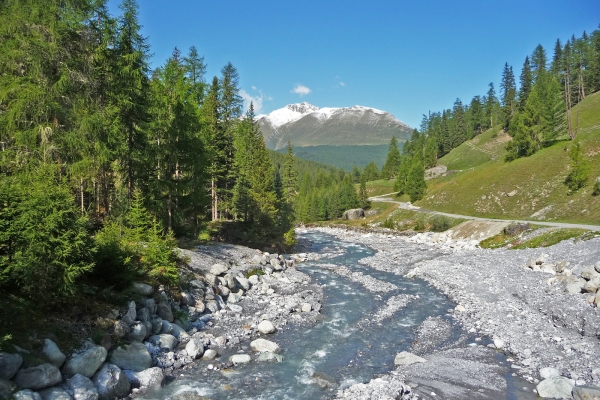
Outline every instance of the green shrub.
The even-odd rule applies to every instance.
[[[590,164],[586,159],[579,143],[578,143],[571,149],[570,156],[572,161],[571,166],[571,170],[566,179],[565,183],[573,193],[574,192],[583,187],[587,182],[591,168]]]
[[[292,228],[285,233],[284,232],[283,239],[283,244],[286,249],[292,248],[296,243],[297,245],[297,240],[295,230],[292,226]]]
[[[91,275],[97,280],[101,281],[107,286],[111,286],[117,289],[123,289],[130,286],[133,281],[140,275],[140,272],[135,270],[132,261],[133,253],[132,249],[127,248],[123,237],[124,233],[124,227],[120,224],[114,221],[108,221],[100,231],[96,234],[94,238],[97,247],[96,258],[96,265]]]
[[[592,195],[595,196],[599,196],[600,194],[600,180],[597,180],[594,185]]]
[[[388,217],[383,221],[382,225],[384,228],[393,229],[394,229],[395,225],[393,219]]]
[[[254,275],[263,275],[265,274],[263,270],[260,268],[255,268],[248,270],[245,275],[246,278],[249,278]]]
[[[451,228],[452,226],[452,219],[448,217],[441,215],[435,215],[432,219],[432,226],[431,230],[435,232],[442,232],[447,230]]]
[[[426,229],[426,223],[424,219],[425,218],[417,218],[415,224],[414,230],[417,231],[422,231]]]

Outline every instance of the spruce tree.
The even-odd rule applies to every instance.
[[[385,164],[383,166],[381,175],[383,179],[389,179],[394,177],[400,163],[400,159],[401,155],[398,149],[398,144],[397,140],[395,136],[393,136],[390,142],[389,149]]]
[[[412,160],[412,164],[410,167],[405,185],[404,192],[409,195],[411,202],[414,202],[422,199],[425,195],[427,186],[424,177],[424,172],[425,172],[422,157],[414,157]]]
[[[510,123],[516,110],[516,85],[513,70],[506,62],[502,73],[501,86],[502,123],[505,131],[509,130]]]
[[[529,95],[531,91],[534,79],[529,60],[529,57],[526,57],[522,70],[520,77],[520,86],[518,96],[518,103],[519,111],[521,111],[525,108],[525,104]]]
[[[534,50],[531,57],[531,67],[533,75],[534,81],[538,79],[538,78],[541,73],[546,71],[547,65],[547,57],[545,49],[539,44]]]
[[[493,83],[489,83],[489,87],[488,91],[486,95],[486,100],[484,104],[486,120],[490,123],[485,125],[488,129],[489,128],[493,127],[495,123],[498,123],[496,116],[496,111],[498,102],[497,100]]]

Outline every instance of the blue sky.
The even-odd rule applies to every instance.
[[[153,55],[152,67],[161,66],[176,46],[184,53],[194,44],[208,65],[206,80],[210,81],[228,61],[238,69],[242,94],[248,99],[252,98],[260,113],[267,113],[291,103],[306,101],[320,107],[369,106],[388,111],[407,124],[417,128],[424,113],[450,108],[457,97],[468,103],[474,95],[486,94],[488,82],[494,82],[497,91],[504,62],[512,65],[517,79],[526,55],[530,54],[537,44],[542,44],[551,60],[555,39],[560,38],[563,43],[574,34],[578,37],[597,29],[600,22],[600,0],[489,1],[485,0],[426,1],[392,0],[388,1],[320,0],[287,1],[207,0],[138,0],[143,35],[148,36]],[[109,0],[111,12],[118,15],[118,0]]]

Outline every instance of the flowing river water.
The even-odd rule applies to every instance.
[[[299,270],[310,275],[313,280],[324,286],[323,320],[312,327],[294,327],[270,335],[269,339],[280,345],[284,359],[281,363],[260,363],[254,362],[225,371],[207,371],[208,361],[198,361],[192,368],[175,372],[178,377],[159,392],[145,397],[164,399],[184,390],[192,390],[211,399],[330,399],[339,388],[344,388],[356,383],[367,382],[375,376],[394,370],[394,358],[397,353],[410,350],[415,338],[415,330],[427,317],[439,317],[449,321],[454,329],[451,336],[440,347],[450,344],[466,334],[448,313],[456,306],[435,289],[422,280],[405,278],[394,274],[379,271],[357,264],[360,259],[374,254],[374,250],[362,245],[343,242],[323,233],[310,232],[302,235],[301,239],[310,244],[312,252],[335,253],[335,257],[297,265]],[[354,272],[358,271],[382,281],[395,284],[399,289],[383,294],[372,293],[359,284],[320,266],[324,264],[344,266]],[[495,358],[504,372],[503,377],[506,381],[506,399],[536,399],[527,382],[511,374],[510,363],[505,355],[499,352]],[[364,323],[385,305],[388,298],[400,294],[419,296],[389,318],[377,323]],[[336,388],[315,384],[314,373],[337,382]],[[236,353],[233,349],[221,354],[223,360]],[[474,336],[467,341],[474,342]],[[246,353],[251,352],[246,346]]]

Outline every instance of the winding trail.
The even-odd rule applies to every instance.
[[[389,197],[396,194],[396,192],[370,197],[369,200],[375,202],[385,202],[399,204],[399,207],[403,209],[446,216],[454,218],[459,218],[472,220],[485,221],[505,222],[510,223],[514,222],[525,223],[561,228],[573,228],[584,229],[592,231],[600,231],[600,225],[578,224],[568,223],[550,222],[530,220],[506,219],[500,219],[477,217],[458,214],[448,213],[437,211],[423,209],[409,203],[396,201]]]

